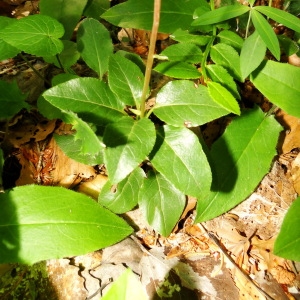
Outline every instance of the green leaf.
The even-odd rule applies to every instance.
[[[110,23],[117,26],[127,28],[133,28],[149,30],[152,29],[154,6],[153,1],[128,0],[124,3],[122,3],[113,7],[100,16]],[[180,27],[182,29],[187,29],[191,23],[194,10],[199,6],[199,0],[177,0],[176,2],[173,0],[164,0],[161,4],[159,32],[164,33],[171,33]]]
[[[290,13],[284,11],[273,7],[267,6],[255,6],[253,9],[258,11],[264,14],[275,21],[282,24],[291,29],[297,32],[300,32],[300,23],[298,18]]]
[[[223,43],[219,43],[211,47],[210,56],[211,54],[211,59],[217,64],[224,67],[229,73],[231,76],[240,81],[243,81],[241,77],[240,68],[240,59],[237,51],[232,47],[228,45]]]
[[[116,52],[116,54],[122,56],[131,61],[138,66],[142,73],[144,74],[145,72],[145,65],[143,59],[138,55],[134,53],[129,52],[122,50],[120,50]]]
[[[178,221],[183,211],[186,202],[184,193],[175,188],[171,182],[161,174],[150,171],[141,188],[139,194],[139,206],[150,226],[164,236],[169,236],[172,230]]]
[[[299,84],[300,72],[300,68],[289,64],[275,62],[270,60],[265,62],[257,69],[251,74],[250,79],[258,90],[274,104],[278,106],[282,109],[287,113],[296,117],[300,118],[300,88]]]
[[[117,280],[113,282],[109,288],[109,290],[100,298],[103,300],[133,300],[131,299],[147,300],[148,298],[144,289],[141,283],[137,278],[137,275],[133,275],[135,274],[129,269],[127,269]]]
[[[74,74],[66,73],[61,73],[53,77],[51,81],[52,85],[53,86],[69,81],[69,80],[79,78],[79,76]]]
[[[202,25],[206,25],[218,23],[234,18],[243,14],[249,11],[251,9],[248,7],[243,5],[237,4],[233,5],[224,6],[220,8],[205,13],[198,18],[193,21],[191,25],[194,26]]]
[[[103,206],[107,208],[111,211],[115,213],[120,214],[124,213],[130,210],[136,206],[138,202],[138,193],[145,177],[145,174],[142,169],[139,167],[134,170],[124,179],[120,182],[118,184],[114,185],[108,180],[102,188],[98,198],[98,202]]]
[[[156,71],[167,76],[176,78],[181,79],[198,79],[201,75],[199,71],[192,65],[188,63],[179,61],[174,61],[176,62],[163,62],[157,65],[154,69]]]
[[[77,78],[63,83],[49,89],[43,93],[43,97],[52,105],[62,110],[67,110],[72,109],[73,112],[77,113],[84,120],[88,122],[92,122],[98,125],[105,125],[111,122],[113,122],[124,116],[123,105],[115,96],[104,82],[94,78]]]
[[[84,10],[83,15],[87,17],[93,18],[98,20],[100,19],[100,15],[110,8],[110,1],[108,0],[88,0],[88,2]]]
[[[109,179],[112,184],[116,184],[121,181],[137,167],[146,157],[153,148],[155,141],[155,133],[154,124],[148,119],[144,118],[136,121],[129,117],[124,117],[117,122],[109,124],[105,129],[103,139],[104,143],[107,147],[104,152],[104,157]]]
[[[298,197],[292,204],[287,212],[285,216],[278,235],[274,245],[274,254],[281,257],[291,260],[300,262],[300,236],[299,232],[300,222],[299,214],[300,208],[300,197]]]
[[[244,80],[248,77],[251,72],[253,71],[260,65],[264,58],[266,53],[266,48],[265,44],[261,38],[257,31],[254,32],[254,33],[245,40],[241,51],[240,58],[241,75]]]
[[[86,18],[81,24],[78,30],[77,39],[78,49],[87,65],[99,74],[100,79],[108,69],[109,56],[113,53],[113,45],[108,30],[98,21],[94,19]]]
[[[16,80],[11,83],[6,82],[2,80],[0,80],[0,104],[1,108],[0,113],[0,119],[8,119],[12,117],[16,114],[22,109],[24,108],[29,109],[30,107],[25,101],[27,97],[27,95],[26,94],[22,94],[18,86]]]
[[[63,40],[64,49],[63,50],[58,56],[61,63],[64,69],[68,69],[70,67],[75,64],[80,57],[80,54],[77,49],[77,44],[73,42],[65,40]],[[61,66],[58,61],[57,56],[44,56],[44,60],[49,63],[54,63],[56,67],[61,68]]]
[[[58,39],[62,37],[64,30],[63,26],[56,20],[50,17],[42,15],[31,15],[18,20],[7,26],[4,30],[0,32],[0,38],[10,45],[28,53],[39,56],[55,55],[63,50],[63,44],[61,40]]]
[[[76,114],[71,111],[63,111],[64,113],[62,120],[67,124],[72,124],[74,129],[76,130],[74,137],[75,141],[80,140],[82,143],[81,150],[83,155],[89,155],[92,157],[96,157],[96,155],[98,155],[101,150],[103,150],[104,146],[98,138],[94,132],[88,124],[80,119]]]
[[[243,40],[239,35],[232,31],[228,30],[222,30],[218,35],[219,40],[220,38],[220,43],[223,43],[228,45],[232,47],[237,51],[239,52],[241,49],[243,44]]]
[[[103,155],[103,151],[98,152],[94,156],[89,153],[84,154],[82,150],[82,141],[78,139],[75,138],[74,135],[60,135],[54,134],[54,138],[57,144],[61,149],[69,158],[74,159],[74,160],[84,164],[93,166],[94,165],[98,165],[104,163]]]
[[[189,43],[182,43],[176,44],[169,46],[164,50],[160,53],[160,55],[165,56],[167,56],[169,61],[183,61],[193,63],[200,63],[202,59],[203,55],[201,49],[196,45],[192,43],[188,42]]]
[[[0,190],[2,193],[3,189],[3,176],[2,178],[3,173],[4,159],[3,151],[0,147]]]
[[[116,94],[120,101],[127,105],[135,106],[139,106],[142,93],[143,86],[144,76],[138,66],[129,60],[119,54],[115,54],[110,57],[108,69],[108,79],[109,85],[112,91]]]
[[[235,81],[234,81],[232,76],[230,76],[226,69],[219,65],[213,64],[211,64],[206,66],[206,70],[208,75],[211,79],[212,81],[217,82],[221,84],[237,99],[240,99],[240,95],[237,89],[237,87]]]
[[[196,86],[190,81],[180,80],[176,81],[172,81],[166,84],[159,92],[156,98],[156,103],[154,107],[153,112],[156,116],[168,124],[181,127],[185,126],[188,127],[195,127],[201,125],[228,114],[229,110],[225,109],[212,100],[208,93],[207,88],[202,85]]]
[[[17,21],[16,19],[0,16],[0,29],[1,27],[0,34],[0,61],[10,58],[12,58],[17,55],[20,51],[20,50],[12,46],[1,39],[1,33],[5,31],[5,27]]]
[[[224,87],[219,83],[215,82],[209,82],[207,83],[208,89],[209,95],[210,95],[212,99],[222,107],[230,112],[234,113],[235,114],[240,115],[240,110],[239,105],[231,93]]]
[[[263,177],[269,170],[273,158],[276,153],[275,149],[281,127],[272,116],[266,118],[260,109],[256,107],[255,109],[243,112],[241,116],[234,119],[230,124],[223,135],[213,144],[209,155],[214,177],[211,190],[208,194],[202,193],[197,204],[197,214],[195,222],[202,222],[218,216],[226,212],[241,202],[252,193]]]
[[[59,21],[63,25],[65,29],[65,33],[63,38],[67,40],[71,38],[75,28],[81,17],[82,17],[83,11],[87,3],[87,0],[54,0],[50,1],[46,0],[40,0],[39,5],[40,13],[43,15],[47,15]]]
[[[251,18],[254,26],[263,41],[267,47],[271,52],[277,60],[280,60],[280,51],[279,42],[276,35],[273,30],[271,26],[268,22],[258,11],[252,9]]]
[[[32,264],[40,260],[85,254],[113,244],[121,240],[133,232],[132,228],[128,226],[126,222],[109,211],[103,208],[89,197],[64,188],[29,185],[15,188],[0,194],[0,201],[3,205],[0,214],[0,234],[1,238],[0,249],[0,263],[20,262],[21,263]]]
[[[180,29],[178,29],[170,35],[171,38],[176,41],[184,43],[191,43],[195,44],[199,46],[205,46],[211,39],[211,37],[209,36],[201,35],[197,35],[189,33],[189,31]]]
[[[299,46],[298,46],[296,41],[293,40],[285,35],[277,35],[280,45],[281,46],[284,53],[288,56],[290,56],[298,52],[299,50]]]
[[[190,130],[186,128],[180,128],[166,125],[157,129],[157,136],[156,143],[153,150],[150,155],[150,159],[155,169],[157,170],[178,189],[185,194],[197,197],[204,193],[208,193],[211,183],[211,171],[206,156],[196,135]],[[201,172],[199,172],[199,166],[201,166]]]

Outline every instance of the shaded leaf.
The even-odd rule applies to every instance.
[[[299,50],[299,46],[298,46],[296,41],[293,40],[285,35],[279,35],[277,36],[281,47],[282,47],[283,52],[288,56],[290,56],[298,52]]]
[[[211,47],[210,56],[211,54],[211,59],[217,64],[224,67],[229,73],[232,76],[236,79],[240,81],[242,81],[241,75],[240,72],[240,59],[237,51],[232,47],[228,45],[223,43],[219,43]]]
[[[155,169],[157,170],[178,189],[185,194],[197,197],[204,193],[208,193],[211,183],[211,171],[205,154],[197,137],[193,132],[186,128],[180,128],[166,125],[161,127],[157,131],[157,136],[156,143],[153,150],[150,155],[150,159]],[[201,168],[201,172],[199,172],[199,168]]]
[[[147,176],[139,193],[139,205],[149,225],[164,236],[168,236],[178,221],[180,216],[182,213],[185,206],[185,195],[180,191],[174,187],[172,183],[161,174],[150,171]]]
[[[61,52],[63,49],[63,44],[60,39],[64,33],[64,29],[62,25],[56,20],[48,16],[35,14],[37,15],[31,15],[18,20],[7,26],[4,30],[0,32],[0,38],[10,45],[28,53],[39,56],[45,56],[54,55]]]
[[[228,45],[232,47],[237,51],[240,51],[242,47],[243,43],[243,40],[239,35],[232,31],[228,30],[222,30],[218,35],[219,40],[220,38],[220,43],[223,43]]]
[[[120,101],[127,105],[136,106],[138,107],[142,93],[144,76],[138,66],[129,60],[119,54],[111,55],[109,62],[108,74],[108,79],[109,85],[112,91],[116,94]]]
[[[199,35],[189,33],[189,31],[187,30],[177,29],[177,30],[173,32],[170,36],[173,40],[184,43],[192,43],[200,46],[204,46],[211,40],[211,36]]]
[[[274,254],[287,259],[296,261],[300,261],[300,236],[299,232],[300,222],[299,214],[300,206],[300,198],[297,198],[292,204],[288,210],[285,216],[278,235],[274,245]]]
[[[233,5],[230,5],[219,8],[212,11],[207,12],[203,14],[192,22],[192,26],[213,24],[225,21],[229,19],[234,18],[243,14],[249,11],[251,9],[248,7],[243,5],[237,4]]]
[[[100,79],[108,69],[109,56],[113,53],[113,45],[108,30],[98,21],[94,19],[88,18],[83,20],[78,30],[77,39],[78,49],[87,65],[99,74]]]
[[[101,299],[104,300],[133,300],[131,299],[147,300],[148,298],[143,287],[141,283],[130,269],[127,269],[117,280],[112,283],[108,290]]]
[[[176,44],[169,46],[164,50],[160,53],[160,55],[167,56],[169,61],[183,61],[193,63],[197,63],[201,62],[202,57],[203,57],[201,49],[196,45],[192,43],[188,42],[189,43],[182,43]]]
[[[84,10],[83,14],[84,16],[93,18],[98,20],[100,19],[100,15],[110,8],[110,1],[108,0],[89,0]]]
[[[65,30],[64,39],[68,40],[71,38],[77,24],[82,16],[83,11],[88,1],[89,0],[54,0],[50,1],[46,0],[40,0],[39,5],[40,13],[43,15],[47,15],[59,21],[64,26]]]
[[[109,246],[121,240],[133,232],[132,228],[128,226],[126,222],[109,211],[103,208],[89,197],[64,188],[29,185],[15,188],[0,194],[1,203],[5,203],[0,212],[0,234],[1,238],[0,249],[0,263],[17,262],[32,264],[38,261],[53,258],[59,258],[84,254]]]
[[[241,51],[240,58],[241,74],[243,79],[245,80],[248,75],[258,67],[263,60],[265,56],[266,52],[266,48],[265,44],[261,38],[257,31],[254,32],[254,33],[245,40]]]
[[[230,76],[226,69],[219,65],[213,64],[211,64],[206,66],[206,70],[208,75],[214,82],[218,82],[224,86],[227,90],[231,92],[231,93],[236,99],[240,99],[240,95],[237,89],[237,86],[232,76]]]
[[[146,157],[153,148],[155,141],[155,133],[154,124],[148,119],[144,118],[136,121],[129,117],[124,117],[117,122],[109,124],[105,129],[103,139],[104,143],[107,147],[104,152],[104,157],[109,179],[112,184],[116,184],[121,181],[137,167]]]
[[[251,74],[250,79],[258,90],[274,104],[278,106],[282,109],[287,113],[296,117],[300,118],[300,87],[299,83],[300,73],[300,68],[289,64],[282,63],[276,62],[270,60],[265,62],[257,69]]]
[[[115,121],[123,116],[124,116],[123,105],[115,96],[104,82],[94,78],[77,78],[63,83],[49,89],[43,93],[43,97],[52,105],[62,110],[71,110],[79,115],[82,119],[99,125],[103,125]]]
[[[237,102],[231,93],[224,87],[219,83],[215,82],[209,82],[207,83],[208,89],[209,95],[210,95],[212,99],[222,107],[230,112],[240,115],[240,110],[239,106]]]
[[[268,6],[255,6],[253,9],[258,11],[264,14],[275,21],[282,24],[291,29],[297,32],[300,32],[300,23],[298,18],[292,14],[287,12],[283,10]]]
[[[190,81],[179,80],[177,81],[172,81],[166,84],[159,92],[156,98],[156,103],[153,112],[156,116],[168,124],[181,127],[185,126],[190,127],[195,127],[206,123],[225,115],[229,113],[229,111],[212,100],[208,93],[208,89],[202,85],[196,86]]]
[[[115,213],[120,214],[124,213],[130,210],[136,206],[138,202],[138,194],[139,190],[142,185],[145,174],[143,170],[139,167],[134,170],[124,179],[120,182],[118,184],[114,185],[108,180],[102,188],[99,195],[98,200],[99,203],[111,211]]]
[[[194,66],[188,63],[179,61],[174,61],[176,62],[163,62],[157,65],[153,70],[154,70],[167,76],[176,78],[181,79],[195,79],[199,78],[201,74],[200,73]]]
[[[207,194],[203,193],[197,203],[197,214],[195,222],[202,222],[213,218],[226,212],[241,202],[252,193],[263,177],[268,171],[273,158],[276,153],[275,149],[281,127],[272,116],[266,118],[263,112],[258,108],[243,112],[241,116],[234,119],[228,127],[223,135],[213,144],[209,157],[214,171],[214,175],[211,192]]]
[[[126,28],[130,27],[131,28],[150,30],[152,29],[154,6],[153,1],[128,0],[124,3],[122,3],[113,7],[100,16],[110,23],[117,26]],[[181,29],[187,29],[191,23],[194,10],[199,6],[199,0],[178,0],[175,2],[172,0],[164,0],[161,4],[159,32],[164,33],[170,33],[178,29],[178,24],[180,24]],[[170,23],[170,14],[172,16],[172,20]]]
[[[255,28],[263,41],[267,47],[271,52],[277,60],[280,60],[280,51],[279,42],[276,35],[271,26],[268,22],[258,11],[254,10],[253,9],[251,16],[252,21]]]
[[[0,118],[3,119],[8,119],[12,117],[16,114],[22,109],[24,108],[29,109],[30,107],[25,101],[27,97],[27,94],[22,94],[20,90],[16,81],[14,81],[11,83],[6,82],[2,80],[0,80],[0,91],[1,89],[0,98],[0,104],[1,108],[0,113]]]

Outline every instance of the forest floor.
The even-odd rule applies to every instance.
[[[117,279],[126,268],[131,268],[145,287],[150,299],[281,299],[300,299],[300,263],[287,260],[273,255],[274,242],[278,234],[284,217],[291,204],[300,194],[300,119],[288,115],[280,110],[275,110],[276,118],[283,128],[277,147],[277,153],[269,172],[257,188],[246,200],[226,214],[201,224],[194,224],[194,211],[196,200],[188,197],[185,211],[170,237],[162,237],[144,222],[139,208],[122,216],[136,229],[135,234],[115,245],[86,255],[40,262],[31,267],[17,264],[0,265],[0,299],[64,299],[93,300],[99,299],[112,282]],[[9,132],[9,141],[1,146],[6,152],[6,160],[3,175],[3,183],[6,188],[33,183],[37,183],[30,159],[33,155],[38,155],[42,148],[51,149],[57,158],[52,163],[50,171],[52,183],[69,188],[73,188],[97,198],[97,193],[107,179],[101,168],[96,168],[78,163],[65,156],[51,137],[53,133],[60,127],[57,120],[46,120],[36,110],[22,111],[11,120],[6,129],[0,128]],[[0,79],[11,82],[15,79],[23,93],[28,93],[28,102],[34,104],[38,97],[45,89],[45,83],[19,58],[0,62]],[[247,81],[242,88],[245,98],[258,104],[264,109],[269,103]],[[211,123],[202,132],[208,144],[215,140],[223,129],[225,121],[221,119]],[[1,12],[12,9],[18,14],[33,10],[35,1],[13,1],[16,6],[2,3]],[[46,78],[55,74],[55,68],[36,58],[29,57],[31,64]],[[87,74],[88,69],[79,63],[74,66],[77,74]],[[159,86],[164,78],[157,79]]]

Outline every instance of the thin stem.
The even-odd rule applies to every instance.
[[[145,114],[145,107],[146,99],[150,82],[152,69],[154,58],[155,49],[156,41],[159,25],[160,18],[160,14],[161,0],[154,0],[154,9],[153,22],[151,34],[150,39],[150,43],[148,52],[148,56],[146,66],[145,76],[142,94],[141,98],[140,111],[140,118],[143,118]]]
[[[250,24],[251,18],[251,14],[252,10],[250,10],[247,23],[246,27],[245,38],[245,40],[248,36]]]
[[[37,71],[37,70],[28,60],[22,53],[18,54],[20,55],[23,60],[24,60],[37,76],[47,83],[50,87],[51,86],[51,82],[49,81],[40,74],[41,73]]]

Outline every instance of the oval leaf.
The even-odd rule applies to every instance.
[[[202,193],[201,198],[198,199],[197,208],[197,216],[195,222],[202,222],[218,216],[226,212],[244,200],[256,187],[264,176],[269,170],[273,158],[276,153],[275,149],[281,127],[277,121],[272,117],[265,117],[263,112],[258,107],[253,110],[245,111],[241,116],[234,119],[230,124],[223,135],[213,144],[210,154],[210,160],[213,165],[214,175],[211,192],[207,194]]]
[[[158,128],[156,144],[150,155],[150,159],[154,167],[178,189],[188,195],[197,197],[206,192],[210,189],[211,181],[211,171],[205,154],[197,137],[193,132],[186,128],[178,128],[168,125]],[[201,167],[201,173],[199,170]]]
[[[224,87],[219,83],[215,82],[209,82],[207,83],[208,89],[208,91],[212,99],[222,107],[224,108],[230,112],[240,115],[240,110],[239,106],[237,102],[231,93]]]
[[[154,6],[153,1],[130,0],[113,7],[100,16],[110,23],[120,27],[150,30],[152,29]],[[180,23],[180,28],[187,29],[191,23],[194,10],[199,6],[199,0],[177,0],[175,4],[173,0],[164,0],[161,4],[160,17],[159,32],[164,33],[170,33],[178,29]],[[170,15],[172,19],[170,23]]]
[[[0,200],[3,206],[0,212],[0,234],[1,238],[0,249],[0,263],[17,262],[31,264],[41,260],[85,254],[113,244],[121,240],[132,233],[132,228],[123,220],[102,207],[90,198],[86,196],[64,188],[29,185],[15,188],[0,194]]]
[[[30,15],[19,20],[5,27],[5,30],[1,31],[0,38],[4,40],[7,43],[21,50],[33,55],[42,56],[50,56],[59,53],[63,50],[63,44],[61,40],[58,39],[64,35],[64,29],[62,25],[56,20],[48,16],[42,15]]]
[[[300,261],[300,232],[299,234],[300,222],[299,214],[300,208],[300,197],[293,202],[284,218],[279,234],[275,242],[274,247],[274,254],[287,259],[296,261]]]
[[[220,42],[228,45],[232,47],[237,51],[240,51],[242,47],[243,43],[243,40],[239,35],[232,31],[228,30],[222,30],[218,35],[219,40],[220,38]]]
[[[112,91],[116,94],[120,101],[125,104],[139,107],[140,100],[142,93],[144,76],[139,67],[128,59],[119,54],[115,54],[110,57],[108,71],[108,79],[109,85]]]
[[[130,210],[136,206],[138,202],[138,194],[139,190],[142,185],[145,174],[142,169],[139,167],[132,171],[125,179],[118,183],[119,184],[114,185],[108,180],[102,188],[99,195],[98,200],[99,203],[107,208],[111,211],[115,213],[120,214],[124,213]]]
[[[144,118],[136,121],[129,117],[124,117],[117,122],[109,124],[105,129],[103,139],[103,141],[107,147],[104,152],[104,157],[109,179],[112,184],[116,184],[121,181],[137,167],[146,157],[153,148],[155,141],[155,133],[154,124],[148,119]]]
[[[181,79],[198,79],[201,75],[199,71],[192,65],[188,63],[179,61],[174,61],[176,62],[164,62],[157,65],[154,69],[154,70],[167,76],[176,78]]]
[[[78,49],[82,57],[89,67],[98,73],[100,79],[108,69],[109,56],[113,53],[113,45],[108,30],[98,21],[94,19],[88,18],[83,20],[78,30],[77,39]]]
[[[233,5],[230,5],[219,8],[212,11],[207,12],[201,15],[200,17],[193,21],[192,26],[205,25],[213,24],[217,23],[222,22],[229,19],[234,18],[243,14],[249,11],[251,9],[248,7],[243,5],[237,4]]]
[[[71,110],[77,113],[80,117],[88,122],[92,122],[98,125],[104,125],[114,121],[124,116],[123,105],[115,96],[104,82],[94,78],[78,78],[63,83],[51,88],[44,92],[43,97],[52,105],[62,110]]]
[[[174,187],[172,183],[161,174],[150,171],[147,176],[147,179],[144,179],[144,183],[139,193],[139,205],[148,223],[163,236],[168,236],[178,221],[182,213],[185,206],[185,195],[180,191]]]
[[[225,115],[230,112],[212,100],[208,93],[208,89],[200,84],[197,88],[192,82],[180,80],[182,81],[172,81],[166,84],[159,92],[156,99],[156,103],[153,112],[156,116],[170,125],[182,127],[184,126],[191,127],[199,126]]]
[[[264,58],[266,53],[266,48],[265,44],[261,38],[257,31],[256,31],[244,41],[240,56],[240,62],[242,78],[245,80],[246,77],[260,65]]]
[[[10,18],[2,16],[0,16],[0,57],[0,61],[10,58],[12,58],[17,55],[20,51],[20,50],[7,43],[3,40],[1,38],[1,33],[5,31],[5,27],[6,27],[10,24],[11,24],[18,21],[15,19]]]
[[[271,52],[277,60],[280,60],[280,51],[279,42],[276,35],[271,26],[268,22],[258,11],[254,10],[253,9],[251,16],[252,21],[255,28],[263,41],[267,47]]]
[[[287,113],[296,117],[300,118],[300,87],[298,79],[300,78],[300,68],[289,64],[281,63],[272,61],[268,60],[270,61],[265,62],[257,69],[251,74],[250,79],[258,90],[273,103],[278,106],[282,109]]]

